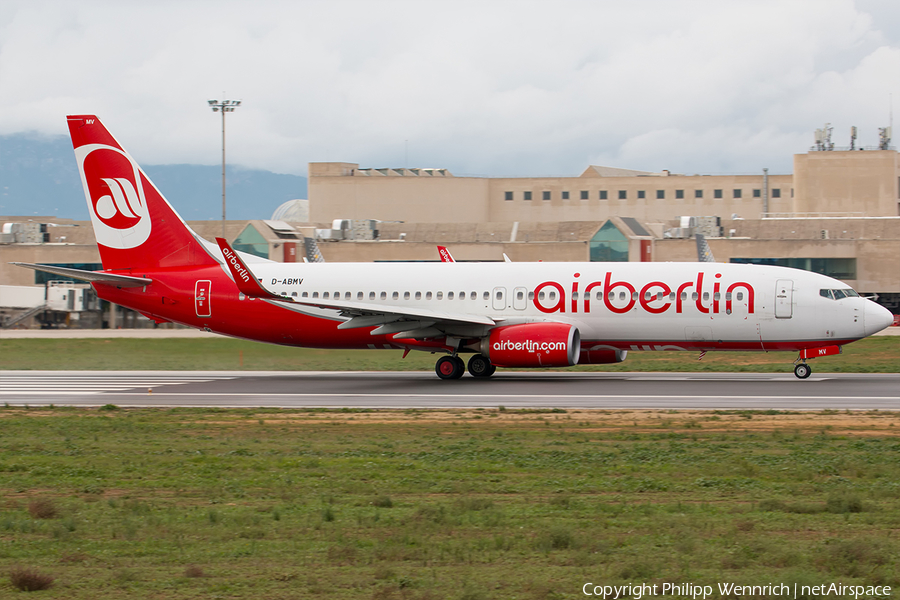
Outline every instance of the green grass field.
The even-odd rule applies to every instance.
[[[98,600],[128,598],[521,599],[581,598],[583,584],[684,583],[900,585],[900,413],[836,413],[508,410],[432,411],[107,409],[0,409],[0,597],[19,597],[10,577],[54,577],[53,586],[33,597]]]
[[[284,347],[227,338],[209,339],[0,339],[0,369],[60,370],[104,369],[113,370],[409,370],[432,370],[437,357],[428,353],[412,352],[403,360],[401,350],[322,350]],[[623,364],[575,367],[570,370],[635,371],[680,371],[791,372],[796,353],[784,352],[765,353],[753,352],[711,352],[698,362],[698,353],[678,352],[630,352]],[[900,372],[900,335],[869,338],[844,346],[842,355],[815,360],[810,362],[815,372]]]

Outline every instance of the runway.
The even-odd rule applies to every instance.
[[[900,410],[900,374],[815,374],[807,380],[798,380],[790,373],[776,374],[504,372],[482,381],[467,376],[457,381],[441,381],[431,372],[130,372],[0,371],[0,401],[11,406],[100,406],[111,403],[122,407],[271,407],[294,408],[314,407],[383,408],[471,408],[478,407],[594,409],[669,409]]]

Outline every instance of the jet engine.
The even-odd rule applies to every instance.
[[[548,322],[504,326],[491,330],[490,335],[482,340],[481,353],[489,358],[494,366],[511,368],[546,367],[566,367],[578,363],[580,352],[580,333],[574,325]]]

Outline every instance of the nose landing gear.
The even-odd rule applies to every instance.
[[[810,366],[804,362],[802,362],[795,365],[794,369],[794,373],[797,378],[802,379],[806,379],[811,375],[812,371]]]

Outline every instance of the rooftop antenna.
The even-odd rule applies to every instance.
[[[816,150],[823,151],[828,151],[833,150],[834,145],[831,139],[833,129],[830,123],[826,123],[822,129],[816,129],[815,132]]]
[[[855,144],[857,137],[857,127],[855,126],[851,126],[850,141],[850,151],[855,150]]]

